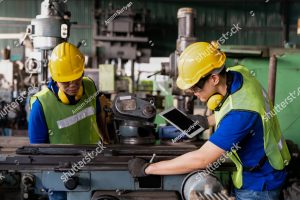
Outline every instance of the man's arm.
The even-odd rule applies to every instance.
[[[166,175],[188,173],[196,170],[205,168],[211,163],[217,160],[226,151],[230,151],[233,146],[243,140],[253,129],[258,119],[260,119],[258,114],[253,112],[241,111],[235,111],[231,112],[224,117],[215,133],[211,137],[200,149],[185,154],[176,158],[167,161],[163,161],[149,165],[143,172],[137,174],[144,174],[142,173],[151,174]],[[136,168],[140,166],[138,166],[131,168]]]
[[[107,127],[106,120],[106,115],[104,111],[104,107],[108,105],[105,104],[108,104],[107,101],[106,97],[104,95],[99,94],[96,98],[96,111],[97,109],[96,115],[97,119],[97,123],[101,136],[104,141],[105,144],[108,144],[112,142],[110,137],[109,134]]]
[[[175,174],[182,174],[191,172],[196,170],[205,168],[211,163],[218,159],[225,151],[212,143],[208,140],[200,149],[187,153],[171,160],[158,162],[150,165],[145,170],[146,174],[168,175]]]
[[[33,104],[30,113],[28,129],[28,133],[31,145],[32,144],[38,144],[45,143],[49,143],[49,137],[48,130],[42,107],[39,101],[37,99]]]
[[[242,139],[246,137],[252,129],[259,117],[260,116],[256,113],[244,111],[235,111],[230,113],[224,117],[215,133],[211,136],[210,140],[205,143],[200,149],[192,152],[187,153],[174,159],[168,161],[164,161],[152,164],[148,166],[145,170],[145,174],[157,174],[162,175],[179,174],[191,172],[196,170],[205,168],[211,163],[217,160],[225,151],[229,151],[234,144],[238,144]]]
[[[209,126],[212,127],[214,127],[216,125],[215,118],[215,114],[213,114],[207,117]]]

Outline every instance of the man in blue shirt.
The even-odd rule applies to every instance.
[[[284,182],[286,177],[285,167],[290,160],[290,156],[285,141],[282,137],[276,116],[269,120],[265,117],[265,113],[269,112],[271,107],[268,98],[263,89],[255,78],[251,76],[248,70],[242,66],[231,67],[227,72],[224,65],[226,58],[225,54],[217,49],[211,44],[203,42],[198,42],[191,45],[184,50],[179,59],[178,69],[179,75],[177,79],[177,86],[184,90],[189,89],[197,98],[203,102],[207,102],[208,107],[216,112],[205,121],[203,116],[197,116],[203,127],[216,126],[216,130],[206,143],[198,150],[190,152],[171,160],[158,162],[150,165],[143,160],[138,158],[129,161],[128,165],[130,173],[135,177],[139,177],[151,174],[168,175],[175,174],[182,174],[206,168],[219,159],[221,159],[226,151],[231,151],[234,147],[236,152],[233,151],[227,154],[237,167],[237,171],[233,173],[232,178],[235,188],[236,198],[245,200],[252,199],[279,199],[280,189]],[[209,52],[204,55],[201,52]]]
[[[48,85],[48,88],[44,89],[33,96],[30,101],[31,107],[29,122],[29,136],[31,144],[43,143],[60,144],[97,144],[101,137],[105,141],[109,140],[101,134],[102,125],[99,116],[101,108],[99,101],[99,93],[93,81],[89,78],[83,76],[84,70],[84,57],[80,51],[73,45],[69,43],[62,43],[55,47],[51,55],[49,66],[52,78]]]
[[[49,134],[51,134],[51,130],[49,130],[46,123],[44,114],[41,103],[39,101],[35,101],[32,105],[29,117],[29,123],[28,128],[30,144],[35,144],[50,143],[49,138]],[[58,93],[58,88],[55,81],[51,79],[47,86],[49,90],[51,90],[56,96]],[[96,97],[96,116],[99,117],[101,113],[101,110],[99,98],[100,94],[99,93]],[[99,121],[100,119],[96,120]]]
[[[31,109],[29,123],[29,136],[31,144],[49,143],[52,144],[96,144],[101,140],[107,143],[109,138],[102,134],[103,127],[99,116],[101,108],[99,101],[99,93],[93,81],[89,78],[83,76],[84,70],[84,56],[75,46],[69,43],[63,42],[54,48],[50,58],[49,67],[52,78],[47,87],[33,96],[30,101],[31,105]],[[67,198],[66,192],[58,191],[50,191],[49,196],[50,200],[63,200]]]

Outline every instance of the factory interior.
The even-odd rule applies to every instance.
[[[152,199],[177,200],[296,200],[300,199],[300,29],[300,0],[0,0],[0,200],[148,200]]]

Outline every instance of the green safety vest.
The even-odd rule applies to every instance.
[[[228,69],[230,71],[235,71],[241,73],[243,77],[243,84],[241,88],[233,94],[229,95],[221,107],[219,111],[215,111],[216,129],[224,116],[229,112],[233,110],[239,110],[250,111],[255,112],[260,114],[263,123],[263,128],[264,150],[269,162],[274,169],[278,170],[282,170],[289,162],[291,158],[289,153],[288,148],[281,132],[277,117],[276,116],[269,118],[266,115],[272,111],[273,107],[265,91],[258,81],[251,75],[248,69],[242,66],[235,66]],[[233,182],[235,187],[239,189],[243,186],[243,180],[242,176],[243,172],[243,166],[241,161],[236,151],[232,151],[231,155],[228,154],[229,157],[234,163],[236,165],[237,171],[233,172],[232,177]]]
[[[42,106],[45,118],[49,133],[49,139],[51,144],[96,144],[100,139],[100,131],[99,131],[96,119],[96,97],[98,93],[94,83],[92,80],[86,77],[83,77],[84,94],[81,98],[79,102],[74,105],[67,105],[60,102],[53,92],[48,88],[46,88],[34,95],[30,100],[30,105],[32,105],[37,98]]]

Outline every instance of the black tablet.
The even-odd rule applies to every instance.
[[[205,130],[204,129],[204,128],[201,126],[200,126],[198,121],[194,121],[187,117],[187,115],[181,111],[174,107],[171,108],[164,111],[159,114],[161,116],[178,129],[190,138],[191,138],[200,133]]]

